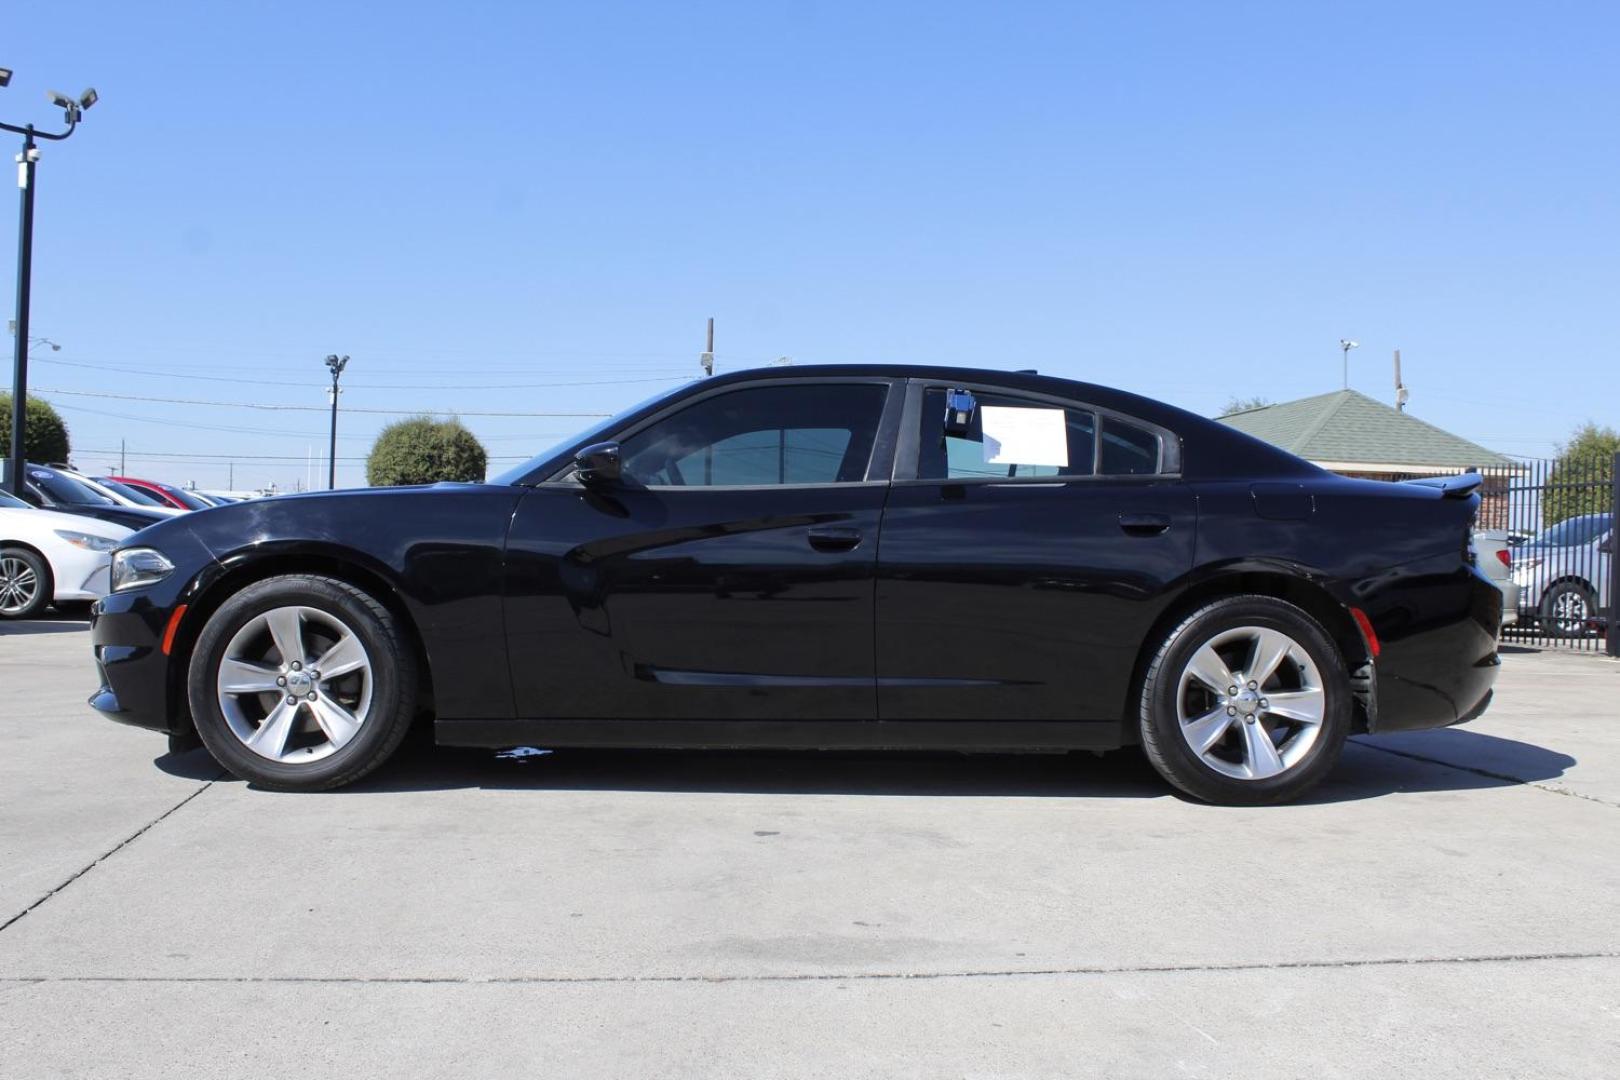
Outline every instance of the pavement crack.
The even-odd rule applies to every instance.
[[[226,775],[223,771],[214,778],[204,783],[178,802],[69,876],[26,907],[0,924],[0,933],[4,932],[31,912],[50,900],[80,878],[123,849],[196,798]]]
[[[1385,746],[1359,738],[1351,739],[1356,745],[1384,753],[1432,764],[1484,777],[1535,788],[1550,793],[1595,803],[1613,808],[1620,808],[1620,803],[1594,795],[1575,791],[1541,782],[1474,766],[1462,765],[1439,758]]]
[[[843,982],[1140,975],[1317,970],[1348,970],[1366,968],[1577,961],[1620,958],[1620,951],[1612,951],[1513,953],[1448,956],[1397,957],[1190,964],[1093,966],[906,972],[793,973],[745,975],[722,974],[443,976],[0,976],[0,983],[21,983],[348,985],[520,985]]]

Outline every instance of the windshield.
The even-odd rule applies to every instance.
[[[1606,514],[1595,514],[1571,518],[1548,528],[1533,540],[1529,546],[1544,547],[1569,547],[1582,546],[1596,540],[1609,530],[1611,516]]]
[[[115,502],[82,482],[51,470],[33,468],[28,471],[28,479],[40,488],[52,502],[63,505],[90,506],[115,506]]]
[[[17,509],[32,509],[33,507],[26,502],[14,496],[8,491],[0,490],[0,508]]]
[[[191,510],[211,508],[211,504],[188,491],[162,482],[150,481],[148,482],[159,488]]]
[[[104,487],[128,499],[137,505],[161,507],[166,505],[155,497],[130,485],[123,484],[105,477],[94,477],[95,482]]]
[[[567,438],[521,464],[490,479],[490,484],[515,484],[536,469],[569,448],[578,445],[587,445],[601,435],[614,429],[630,416],[678,392],[688,386],[689,382],[673,389],[662,391]]]

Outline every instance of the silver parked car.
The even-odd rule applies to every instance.
[[[1613,542],[1613,513],[1577,515],[1552,526],[1512,551],[1512,578],[1521,588],[1520,619],[1537,621],[1544,631],[1559,636],[1579,636],[1595,628],[1600,615],[1607,610],[1611,597],[1610,565]]]
[[[1518,622],[1522,590],[1512,575],[1513,557],[1508,531],[1503,529],[1484,529],[1473,532],[1473,543],[1478,567],[1503,594],[1503,626]]]

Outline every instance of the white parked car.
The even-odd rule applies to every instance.
[[[0,491],[0,618],[27,618],[38,614],[48,603],[98,600],[109,591],[110,552],[132,533],[131,529],[109,522],[35,508],[4,491]]]
[[[1521,587],[1520,614],[1554,636],[1577,637],[1591,632],[1609,605],[1611,593],[1609,572],[1614,540],[1612,513],[1593,513],[1567,518],[1512,551],[1513,578]]]

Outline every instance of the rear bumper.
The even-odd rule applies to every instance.
[[[1410,618],[1400,627],[1401,618],[1415,613],[1410,609],[1385,611],[1380,617],[1399,630],[1387,635],[1375,617],[1383,649],[1375,664],[1377,714],[1369,728],[1375,733],[1451,726],[1477,718],[1487,708],[1500,667],[1497,644],[1502,618],[1502,592],[1485,577],[1470,572],[1465,579],[1425,584],[1424,606],[1430,617],[1421,621]]]

